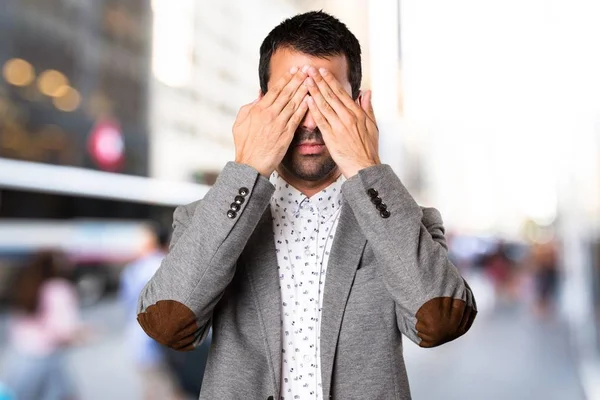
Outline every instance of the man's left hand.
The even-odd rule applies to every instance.
[[[371,91],[363,92],[356,103],[350,96],[331,72],[322,68],[318,70],[311,66],[308,70],[309,77],[305,81],[311,96],[307,100],[310,111],[322,135],[329,152],[345,177],[349,178],[357,174],[360,170],[380,163],[378,152],[378,131],[371,101]]]

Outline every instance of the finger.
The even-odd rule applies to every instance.
[[[308,88],[304,85],[300,84],[292,98],[288,102],[283,109],[279,113],[277,120],[285,126],[290,118],[296,111],[303,101],[308,92]]]
[[[297,71],[297,67],[292,67],[289,71],[284,74],[272,87],[268,89],[267,93],[264,95],[260,101],[261,107],[268,107],[276,100],[280,93],[290,81],[294,76]]]
[[[289,118],[287,122],[286,129],[287,132],[291,132],[293,137],[293,135],[302,121],[305,115],[308,110],[308,105],[307,100],[309,97],[306,93],[301,100],[299,106],[294,110],[293,114]]]
[[[310,107],[310,103],[314,102],[319,111],[331,126],[340,126],[344,124],[333,107],[325,98],[313,79],[310,77],[305,81],[311,96],[309,100],[309,109]],[[346,113],[349,114],[348,110]]]
[[[315,83],[322,95],[330,106],[335,110],[336,114],[340,117],[346,122],[351,117],[351,112],[348,108],[333,91],[329,85],[324,79],[322,75],[313,67],[308,69],[308,73]]]
[[[283,89],[279,94],[277,98],[269,108],[275,115],[279,114],[288,104],[295,95],[299,89],[302,85],[307,76],[305,72],[301,71],[297,71],[293,77]],[[300,98],[300,101],[303,97],[304,93]]]
[[[371,121],[375,123],[375,116],[373,107],[372,102],[372,92],[371,90],[367,90],[360,98],[360,106],[371,120]]]
[[[258,101],[260,99],[255,99],[253,102],[245,105],[240,108],[236,117],[236,121],[241,121],[245,119],[248,115],[251,110]]]
[[[375,154],[378,154],[379,144],[379,131],[376,123],[373,109],[371,100],[372,98],[372,90],[367,90],[369,91],[362,92],[359,101],[360,106],[364,111],[367,117],[366,124],[366,128],[371,137],[371,141]]]
[[[313,118],[319,129],[323,134],[325,139],[331,135],[332,131],[331,125],[328,120],[319,108],[313,96],[307,98],[306,102],[308,106],[308,108],[311,113]]]
[[[324,68],[320,68],[318,74],[328,85],[332,91],[347,108],[357,115],[361,112],[360,108],[355,102],[342,85],[335,77],[331,72]]]

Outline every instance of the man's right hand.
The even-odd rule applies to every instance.
[[[294,136],[295,131],[307,112],[308,106],[306,100],[308,89],[303,83],[307,77],[306,73],[294,67],[281,78],[264,96],[241,108],[236,118],[233,128],[233,134],[236,153],[235,161],[253,167],[263,176],[269,177],[282,160]]]

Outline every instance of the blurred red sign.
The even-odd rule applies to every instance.
[[[117,171],[124,161],[124,142],[120,127],[115,121],[105,120],[97,123],[93,128],[90,133],[88,141],[88,150],[94,161],[102,170],[111,171]]]

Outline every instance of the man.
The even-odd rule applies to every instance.
[[[174,232],[169,254],[140,297],[138,320],[148,334],[166,345],[183,350],[196,348],[212,326],[213,340],[200,399],[411,399],[402,353],[402,333],[422,347],[433,347],[459,337],[469,329],[477,312],[472,292],[448,258],[441,217],[436,209],[419,207],[389,166],[380,164],[377,150],[378,132],[371,103],[371,92],[360,92],[361,72],[360,45],[352,33],[338,20],[324,12],[310,12],[286,20],[271,31],[261,46],[259,70],[261,87],[260,98],[241,108],[233,128],[237,159],[225,166],[214,186],[202,200],[174,211]]]

